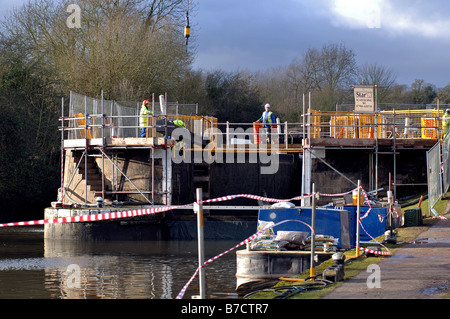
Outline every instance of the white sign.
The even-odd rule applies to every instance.
[[[358,113],[361,112],[375,112],[374,87],[370,86],[370,87],[366,86],[362,86],[360,87],[355,87],[354,89],[355,105],[355,109],[354,111]]]

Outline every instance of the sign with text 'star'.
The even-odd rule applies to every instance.
[[[371,112],[371,113],[375,112],[375,108],[374,87],[372,86],[355,86],[354,89],[355,107],[354,111],[357,113],[363,112]]]

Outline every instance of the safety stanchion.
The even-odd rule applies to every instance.
[[[206,293],[205,273],[203,267],[200,266],[204,264],[204,230],[203,232],[204,224],[203,214],[202,193],[202,188],[197,188],[196,193],[197,197],[197,201],[194,205],[194,210],[197,215],[197,226],[198,248],[198,260],[199,268],[198,266],[199,274],[199,293],[200,291],[199,299],[205,299]]]
[[[315,235],[311,235],[311,242],[310,263],[310,277],[314,277],[315,275]],[[312,199],[311,221],[311,225],[312,233],[315,233],[316,212],[316,196],[313,196]],[[312,183],[312,192],[314,195],[315,191],[315,185],[316,184]]]
[[[360,256],[359,255],[359,251],[360,235],[360,223],[361,225],[360,218],[360,188],[361,190],[360,180],[358,180],[357,193],[357,214],[356,218],[357,222],[356,227],[356,257]]]

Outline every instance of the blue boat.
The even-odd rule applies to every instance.
[[[339,249],[350,249],[355,247],[356,243],[357,209],[357,205],[347,205],[341,209],[320,207],[316,209],[316,234],[333,236],[337,241],[336,247]],[[312,207],[302,207],[300,208],[272,208],[259,210],[258,221],[268,222],[272,222],[276,225],[273,229],[275,233],[278,231],[302,231],[311,234],[311,229],[306,224],[311,225]],[[368,242],[374,238],[384,234],[389,228],[388,207],[378,207],[360,206],[360,217],[366,216],[361,219],[360,238],[360,243]],[[394,228],[399,226],[399,218],[394,218]],[[370,213],[366,214],[370,208]]]

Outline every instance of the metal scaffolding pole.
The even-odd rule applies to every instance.
[[[102,89],[101,96],[101,110],[102,118],[101,116],[102,122],[101,131],[102,145],[102,149],[104,149],[105,143],[104,129],[105,125],[104,103],[104,94]],[[105,174],[104,159],[104,155],[102,151],[102,201],[106,200],[105,199]]]
[[[128,177],[127,176],[108,156],[101,147],[100,150],[104,155],[116,168],[136,189],[148,202],[153,204],[145,195]]]
[[[87,168],[88,164],[88,159],[87,161],[88,153],[87,155],[88,147],[88,128],[87,109],[87,96],[85,96],[85,111],[84,115],[85,125],[85,168],[85,204],[87,207],[87,195],[88,177],[87,179],[88,172]]]

